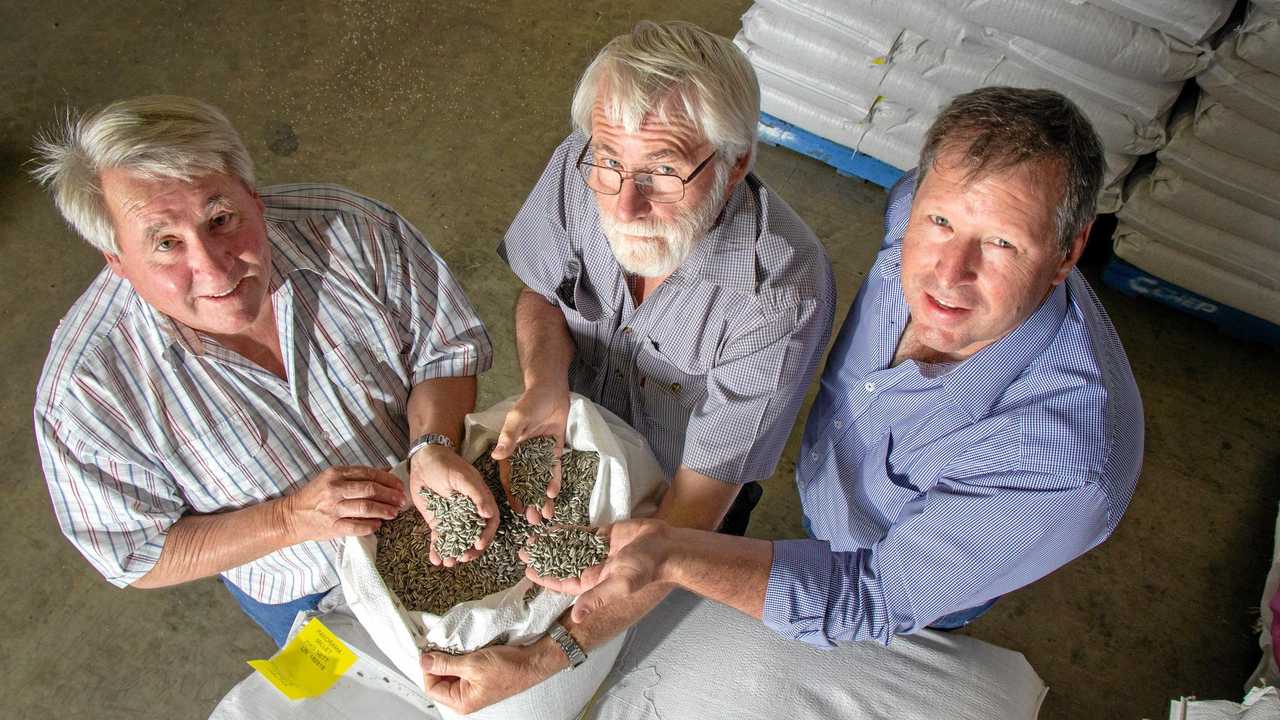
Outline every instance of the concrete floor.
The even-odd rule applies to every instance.
[[[273,647],[212,580],[164,591],[117,590],[104,582],[60,536],[49,506],[30,428],[33,390],[55,323],[103,263],[62,225],[50,202],[23,172],[33,134],[65,106],[89,107],[136,94],[167,92],[201,96],[228,111],[254,154],[263,183],[317,179],[342,183],[392,204],[421,229],[449,261],[499,344],[496,367],[482,379],[481,406],[519,391],[509,310],[518,285],[492,250],[554,147],[568,130],[568,103],[577,76],[598,47],[642,18],[684,18],[731,37],[748,0],[593,2],[408,1],[279,3],[162,1],[119,3],[9,1],[0,13],[0,299],[0,461],[11,470],[1,476],[0,626],[6,627],[0,694],[13,718],[202,718],[249,669],[243,660],[268,655]],[[1043,719],[1165,717],[1168,699],[1183,694],[1236,699],[1257,658],[1254,624],[1279,491],[1280,451],[1273,420],[1280,412],[1275,351],[1225,338],[1206,325],[1155,304],[1130,299],[1098,286],[1096,265],[1090,273],[1125,342],[1147,409],[1147,460],[1139,489],[1117,534],[1098,550],[999,603],[969,633],[1024,653],[1051,688]],[[827,245],[836,265],[842,317],[876,252],[884,192],[787,151],[762,147],[757,172],[799,210]],[[754,535],[780,538],[801,534],[792,479],[795,440],[751,526]]]

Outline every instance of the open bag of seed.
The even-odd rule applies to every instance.
[[[537,640],[573,602],[574,597],[539,588],[524,577],[525,566],[515,554],[537,530],[510,509],[500,484],[497,466],[489,457],[514,397],[467,417],[461,454],[480,471],[499,505],[500,523],[494,539],[479,558],[450,568],[430,565],[426,523],[412,505],[372,536],[346,538],[339,570],[345,599],[378,647],[407,676],[422,686],[419,656],[424,649],[463,653],[494,644],[523,645]],[[652,513],[666,482],[665,475],[642,436],[618,417],[581,396],[572,393],[562,459],[562,486],[555,504],[556,523],[597,526]],[[621,646],[621,637],[590,652],[587,663],[471,716],[493,718],[569,718],[581,711],[607,673]],[[391,469],[407,483],[407,464]]]

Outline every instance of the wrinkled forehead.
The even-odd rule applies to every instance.
[[[646,148],[665,147],[687,158],[695,157],[708,143],[701,130],[679,103],[669,99],[661,103],[654,110],[641,114],[628,112],[623,103],[617,102],[611,94],[601,92],[598,96],[591,115],[591,131],[594,146],[608,145],[621,153],[622,146],[642,146]]]
[[[203,215],[215,209],[233,207],[243,203],[248,193],[241,180],[222,173],[215,173],[191,179],[153,176],[122,168],[111,168],[101,172],[100,181],[104,200],[113,220],[152,225],[177,220],[192,214]]]
[[[913,205],[928,213],[938,209],[965,212],[981,219],[984,224],[1009,227],[1029,236],[1053,238],[1056,211],[1063,192],[1061,169],[1056,164],[1041,162],[1021,163],[1004,167],[976,165],[957,155],[939,155],[917,190]]]

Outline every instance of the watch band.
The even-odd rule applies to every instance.
[[[424,434],[419,437],[411,444],[405,457],[406,461],[419,451],[428,446],[433,445],[439,445],[447,447],[454,450],[457,450],[455,443],[447,436],[437,433],[429,433]]]
[[[581,647],[561,624],[557,622],[553,622],[548,631],[548,635],[557,642],[568,658],[571,668],[575,668],[581,665],[587,660],[587,656]]]

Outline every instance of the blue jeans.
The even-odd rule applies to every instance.
[[[286,603],[276,604],[261,603],[247,594],[233,583],[219,575],[219,580],[237,602],[245,614],[264,630],[274,641],[278,647],[283,647],[287,639],[294,620],[299,611],[315,611],[321,599],[329,592],[325,591],[302,597]]]
[[[931,629],[948,631],[963,627],[979,617],[994,605],[1000,596],[997,597],[977,606],[957,611],[939,618],[928,626]],[[810,538],[814,538],[810,521],[806,516],[802,514],[802,523],[806,533]]]

